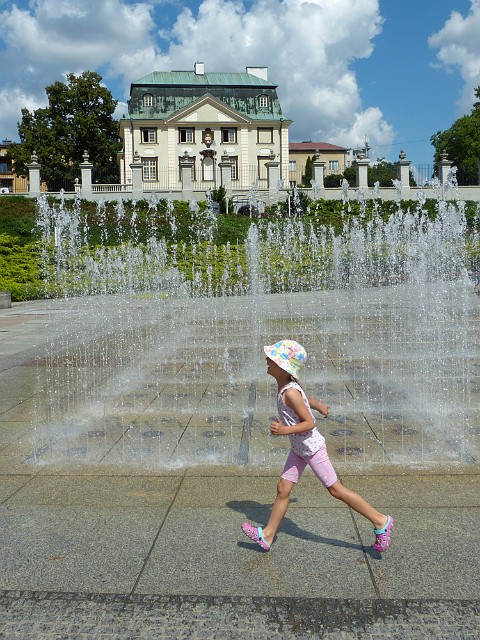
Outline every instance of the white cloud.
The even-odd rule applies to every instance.
[[[442,66],[448,71],[458,68],[464,81],[464,86],[459,101],[459,107],[462,114],[469,113],[475,100],[474,90],[480,85],[480,0],[471,0],[471,8],[466,18],[456,11],[453,11],[442,29],[428,38],[431,47],[438,48],[437,58]]]
[[[37,108],[46,104],[45,86],[64,79],[67,73],[78,74],[86,70],[95,70],[101,73],[105,83],[122,75],[122,69],[117,66],[125,51],[137,52],[146,46],[153,50],[152,40],[155,26],[151,16],[151,7],[145,2],[131,5],[121,0],[81,0],[39,0],[35,3],[19,2],[0,13],[1,36],[5,47],[0,52],[0,65],[2,72],[0,89],[6,94],[7,109],[1,111],[0,136],[18,139],[16,123],[21,119],[20,107]]]
[[[45,86],[63,78],[67,72],[78,73],[87,69],[100,71],[107,86],[120,80],[125,88],[125,99],[131,82],[155,70],[192,69],[195,61],[205,61],[206,71],[243,71],[246,66],[269,66],[269,80],[277,84],[284,116],[294,120],[291,130],[291,140],[313,139],[354,146],[367,134],[372,144],[389,144],[394,138],[393,128],[374,105],[363,106],[356,77],[351,68],[352,61],[370,56],[382,23],[378,0],[308,0],[254,0],[246,5],[240,0],[202,0],[195,13],[185,7],[174,17],[172,30],[168,31],[154,20],[156,2],[117,0],[38,0],[34,3],[19,2],[1,13],[2,36],[7,48],[0,52],[0,67],[8,70],[2,77],[4,90],[26,96],[26,104],[45,104]],[[16,122],[21,118],[19,109],[15,118],[2,112],[2,127],[8,126],[0,134],[16,137]]]
[[[370,156],[374,158],[387,156],[386,149],[391,143],[394,137],[394,131],[392,126],[383,120],[383,115],[380,109],[376,107],[369,107],[364,111],[354,114],[353,122],[349,128],[339,130],[337,139],[339,145],[362,147],[366,136],[368,140],[371,150]],[[375,132],[375,136],[366,133]],[[382,151],[377,151],[378,146]]]
[[[139,47],[139,42],[149,39],[149,32],[153,30],[154,25],[151,19],[148,4],[138,4],[130,6],[119,0],[108,0],[100,3],[95,0],[83,0],[80,11],[78,1],[70,0],[39,0],[35,5],[35,13],[17,8],[15,4],[10,11],[4,11],[2,15],[3,38],[10,48],[18,52],[27,61],[53,72],[62,68],[68,71],[73,68],[92,69],[101,65],[110,66],[121,52]]]
[[[17,130],[17,124],[21,119],[21,109],[26,108],[31,111],[43,106],[43,102],[37,99],[33,96],[25,93],[19,88],[11,89],[0,89],[0,106],[1,122],[3,127],[7,122],[7,127],[3,128],[0,132],[2,140],[7,139],[14,141],[18,139]]]
[[[385,122],[379,110],[375,111],[376,118],[372,118],[369,110],[362,114],[358,84],[350,66],[351,60],[370,56],[374,37],[379,33],[382,23],[377,0],[338,0],[332,3],[321,0],[259,0],[253,3],[247,11],[241,1],[203,0],[196,17],[188,8],[180,13],[172,31],[169,56],[178,68],[190,68],[195,60],[204,60],[207,70],[243,70],[245,66],[269,66],[269,79],[279,85],[280,100],[285,116],[294,120],[291,130],[291,139],[313,139],[340,143],[340,136],[346,147],[356,144],[358,123],[371,128],[362,132],[361,140],[366,133],[377,144],[391,143],[394,135],[392,127]]]

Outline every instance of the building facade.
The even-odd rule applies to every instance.
[[[231,187],[237,190],[249,190],[254,182],[259,189],[268,188],[268,175],[266,164],[273,161],[278,162],[280,180],[288,181],[289,146],[288,129],[291,122],[283,117],[276,90],[277,86],[268,81],[267,67],[247,67],[246,73],[206,73],[203,63],[196,63],[193,71],[154,72],[132,83],[127,114],[120,120],[120,135],[123,140],[123,150],[120,156],[121,181],[128,186],[132,179],[132,166],[141,162],[144,185],[154,190],[177,190],[182,188],[182,163],[188,162],[196,188],[217,188],[221,182],[220,162],[230,163]]]
[[[299,186],[305,183],[308,188],[311,184],[306,184],[305,175],[306,164],[308,159],[319,158],[325,165],[325,175],[336,174],[342,174],[349,165],[348,158],[349,149],[325,142],[319,142],[306,141],[302,142],[289,142],[289,180],[290,186]]]
[[[13,144],[8,140],[3,140],[0,144],[0,193],[23,193],[28,191],[28,181],[26,177],[18,176],[14,171],[13,162],[9,154],[10,145]]]

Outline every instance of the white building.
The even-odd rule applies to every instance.
[[[132,179],[132,163],[142,163],[144,188],[151,190],[177,190],[182,188],[182,163],[187,160],[192,169],[192,181],[196,189],[216,188],[221,182],[219,163],[227,161],[231,164],[231,187],[236,190],[248,190],[257,179],[258,189],[268,188],[266,162],[278,162],[278,178],[288,183],[289,149],[288,127],[292,122],[283,117],[276,90],[277,86],[268,81],[267,67],[247,67],[246,73],[205,73],[203,63],[196,63],[193,71],[154,72],[132,83],[127,115],[120,121],[120,135],[124,143],[120,160],[123,184],[128,184]]]

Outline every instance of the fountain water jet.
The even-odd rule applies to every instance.
[[[288,443],[269,437],[268,428],[276,393],[264,372],[261,346],[286,336],[303,342],[311,356],[304,375],[307,390],[329,401],[333,418],[320,424],[336,464],[405,464],[418,466],[474,462],[478,459],[479,387],[478,301],[466,265],[466,227],[463,203],[439,202],[437,218],[430,222],[420,207],[414,214],[400,209],[385,223],[379,217],[346,225],[341,236],[328,227],[317,230],[301,218],[267,222],[264,228],[250,227],[242,264],[237,247],[216,248],[210,241],[214,222],[207,210],[208,232],[189,248],[192,272],[187,276],[184,266],[185,246],[168,247],[152,226],[150,239],[142,246],[127,242],[109,248],[105,224],[101,231],[105,244],[88,253],[85,246],[87,220],[79,201],[52,207],[41,197],[38,218],[44,240],[44,269],[47,280],[63,298],[44,303],[62,309],[66,322],[52,334],[39,367],[39,384],[46,395],[37,408],[34,448],[28,462],[130,465],[153,469],[197,464],[279,464]],[[158,201],[149,203],[152,221],[157,217]],[[46,247],[55,238],[54,262]],[[136,209],[129,220],[135,238]],[[224,265],[218,276],[218,261]],[[117,214],[126,217],[123,207]]]

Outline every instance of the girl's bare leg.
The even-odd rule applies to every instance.
[[[263,529],[263,536],[267,543],[271,546],[275,535],[287,511],[289,503],[289,496],[293,488],[295,483],[289,481],[281,478],[277,485],[277,494],[267,525]]]
[[[342,485],[340,481],[337,480],[334,484],[327,488],[332,496],[342,501],[357,512],[369,520],[373,525],[375,529],[382,529],[387,523],[388,516],[379,512],[370,505],[362,496]]]

